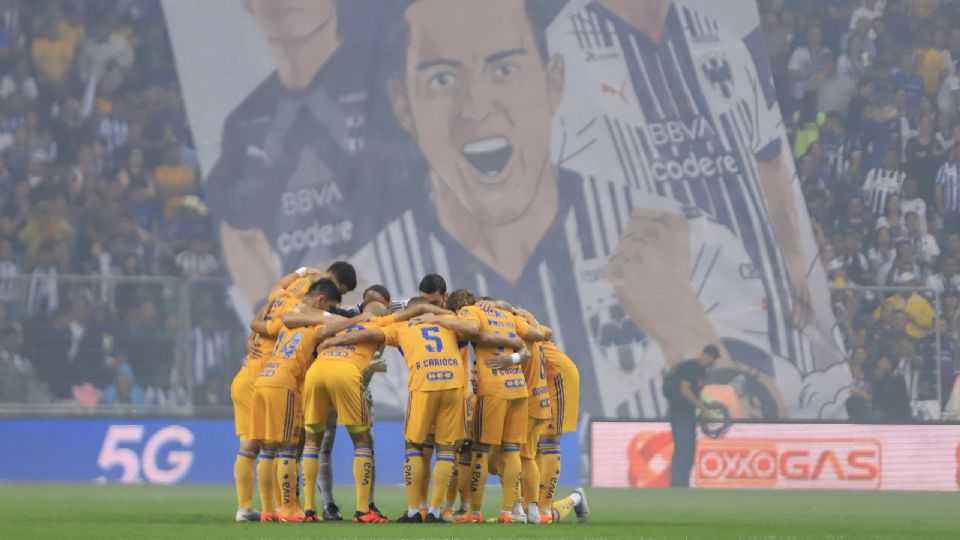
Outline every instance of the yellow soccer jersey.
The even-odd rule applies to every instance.
[[[309,277],[299,277],[284,289],[284,292],[289,294],[299,299],[306,295],[314,281]]]
[[[280,292],[273,300],[270,307],[264,316],[267,329],[268,336],[261,336],[259,341],[261,357],[264,361],[271,357],[276,346],[277,341],[277,337],[284,327],[281,318],[284,313],[300,304],[299,298],[284,292]]]
[[[526,341],[525,343],[532,356],[523,366],[524,375],[529,394],[529,414],[532,418],[541,419],[546,419],[550,417],[550,404],[543,345],[539,342]]]
[[[364,344],[336,346],[321,350],[318,354],[317,361],[345,361],[354,364],[361,373],[367,369],[373,356],[380,347],[370,343],[362,343]],[[395,319],[391,316],[373,318],[369,322],[353,325],[335,335],[339,335],[371,328],[376,328],[392,324]]]
[[[440,326],[428,324],[415,324],[411,322],[400,322],[383,328],[387,345],[398,347],[403,355],[409,369],[408,384],[408,391],[432,391],[462,388],[465,384],[463,360],[457,333]]]
[[[255,383],[255,387],[283,387],[295,392],[299,392],[306,372],[314,360],[314,352],[318,342],[317,331],[323,328],[321,324],[293,329],[284,328],[280,333],[277,339],[276,346],[270,358],[266,361]]]
[[[559,350],[553,342],[549,341],[541,342],[543,353],[543,358],[547,375],[550,376],[556,374],[565,375],[571,373],[576,373],[579,377],[579,371],[575,364],[566,354]]]
[[[491,369],[485,365],[485,361],[498,355],[502,350],[495,347],[475,347],[475,359],[478,378],[478,395],[492,395],[507,399],[527,397],[528,393],[523,372],[521,366],[513,366],[501,369]],[[511,336],[519,335],[522,339],[530,328],[525,319],[516,317],[512,314],[495,308],[484,310],[477,306],[466,306],[459,311],[458,315],[461,319],[478,321],[481,326],[481,331]]]

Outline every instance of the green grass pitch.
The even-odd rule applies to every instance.
[[[559,525],[363,525],[351,523],[287,524],[232,523],[235,506],[232,486],[150,486],[31,484],[0,483],[0,539],[113,539],[166,538],[185,539],[430,538],[652,538],[739,538],[760,540],[810,538],[848,539],[861,538],[946,538],[960,539],[960,494],[906,493],[729,491],[697,490],[676,491],[666,490],[634,491],[606,489],[588,490],[591,513],[589,524],[577,524],[572,515]],[[405,506],[403,490],[396,486],[377,486],[378,506],[391,517],[397,517]],[[492,486],[487,492],[487,516],[494,516],[500,491]],[[352,486],[338,486],[337,499],[345,508],[353,498]]]

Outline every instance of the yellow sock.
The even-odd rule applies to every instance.
[[[373,454],[371,447],[364,445],[358,445],[355,449],[353,464],[353,473],[356,489],[356,511],[366,514],[369,510],[369,496],[372,484]]]
[[[574,495],[571,495],[555,502],[552,507],[555,512],[555,521],[560,521],[573,510],[577,503],[574,499]]]
[[[461,509],[469,511],[472,498],[471,486],[472,476],[472,452],[468,451],[463,451],[457,465],[457,489],[459,493],[461,502]]]
[[[451,473],[447,487],[445,500],[446,504],[451,509],[456,501],[459,482],[458,483],[459,477],[458,471],[459,467],[458,460],[459,462],[459,457],[455,452],[454,456],[456,461],[451,468]]]
[[[524,503],[526,505],[539,502],[540,473],[535,460],[531,458],[521,458],[521,490]]]
[[[261,511],[269,513],[274,511],[275,505],[274,492],[275,494],[275,470],[276,472],[275,460],[276,448],[262,448],[260,454],[256,472],[261,501]]]
[[[430,505],[430,509],[439,509],[443,503],[448,490],[455,465],[453,450],[438,450],[437,457],[433,472],[433,491],[431,496]]]
[[[280,450],[278,447],[274,461],[273,481],[272,486],[273,494],[272,499],[275,506],[271,511],[274,511],[282,506],[282,495],[278,479],[279,479],[282,473],[281,469],[281,465],[279,457]]]
[[[512,511],[514,504],[520,497],[519,490],[521,470],[521,462],[519,454],[519,445],[507,443],[504,443],[501,454],[503,465],[501,471],[504,486],[503,495],[502,511]]]
[[[431,481],[431,469],[430,467],[434,451],[433,442],[428,440],[428,445],[425,445],[422,450],[423,455],[422,459],[421,480],[419,484],[420,489],[419,496],[419,508],[427,508],[429,489]]]
[[[252,503],[254,472],[256,453],[242,450],[240,450],[235,460],[234,471],[235,483],[237,495],[238,508],[252,508]]]
[[[316,482],[319,470],[319,456],[318,447],[311,445],[305,446],[302,456],[301,464],[304,481],[304,510],[316,510],[315,496],[316,492]]]
[[[278,455],[277,483],[280,489],[281,498],[278,503],[284,514],[293,514],[297,512],[299,508],[299,501],[297,496],[298,474],[298,464],[294,448],[289,450],[281,451]]]
[[[540,446],[540,451],[538,455],[538,461],[540,476],[539,507],[544,511],[551,508],[557,487],[561,469],[561,460],[560,447],[558,443],[542,443]]]
[[[406,452],[404,462],[403,472],[407,498],[408,509],[416,509],[420,507],[421,493],[421,488],[423,481],[423,471],[424,467],[423,452],[414,448],[409,448]]]
[[[489,457],[488,452],[473,452],[472,469],[470,477],[470,489],[471,499],[470,503],[472,511],[481,513],[482,509],[483,499],[489,473]]]

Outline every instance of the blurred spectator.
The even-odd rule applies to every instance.
[[[180,147],[171,143],[166,149],[164,162],[154,170],[153,175],[157,188],[157,192],[163,201],[164,215],[168,218],[172,217],[177,207],[182,203],[185,196],[196,193],[198,186],[194,169],[182,163]]]
[[[101,399],[101,403],[108,405],[146,405],[146,399],[144,391],[137,383],[133,372],[125,360],[125,356],[117,356],[119,365],[114,369],[115,373],[113,380],[104,390]]]
[[[870,169],[867,173],[863,186],[863,190],[870,209],[874,215],[885,215],[887,198],[894,194],[899,195],[906,175],[904,171],[900,169],[898,154],[895,149],[888,149],[884,154],[883,166]]]
[[[791,54],[788,65],[789,76],[793,83],[793,98],[799,100],[809,90],[809,86],[821,71],[822,65],[825,59],[831,56],[831,51],[823,45],[823,39],[822,28],[815,24],[806,29],[804,44],[797,47]]]
[[[39,76],[40,82],[55,85],[59,85],[66,82],[76,51],[74,42],[67,36],[61,35],[59,24],[56,20],[48,20],[44,25],[42,36],[34,40],[31,50],[31,54]]]
[[[191,331],[191,340],[192,356],[191,361],[193,380],[195,385],[202,388],[206,382],[209,374],[223,367],[230,359],[230,338],[229,333],[224,327],[222,320],[214,310],[209,308],[202,311],[194,322],[194,326]]]
[[[892,91],[905,91],[908,99],[917,100],[924,94],[924,80],[921,74],[918,73],[918,60],[914,55],[908,52],[901,53],[899,68],[892,73],[889,78],[888,83]]]
[[[873,277],[870,284],[877,284],[880,269],[888,265],[892,265],[896,255],[896,251],[893,245],[889,227],[885,226],[881,226],[876,229],[873,238],[873,242],[867,253],[867,257],[871,273]]]
[[[917,215],[921,232],[927,232],[928,219],[927,210],[927,204],[923,197],[920,196],[919,189],[919,183],[915,177],[911,176],[907,176],[904,181],[901,195],[900,204],[901,210],[905,218],[907,214],[912,212]]]
[[[887,351],[878,349],[873,362],[869,363],[867,371],[870,376],[871,402],[873,415],[872,420],[895,422],[905,422],[911,419],[910,400],[905,383],[902,377],[894,372],[895,366],[895,358]]]
[[[181,276],[189,278],[197,278],[212,277],[220,273],[220,266],[217,259],[211,251],[209,240],[205,238],[196,238],[191,241],[189,249],[181,252],[176,256],[175,263]]]
[[[905,333],[912,339],[919,339],[923,337],[933,328],[934,312],[928,301],[921,295],[915,292],[905,291],[886,298],[885,303],[891,304],[897,310],[902,310],[906,318]],[[899,275],[897,284],[903,287],[919,287],[920,283],[914,273],[906,272]],[[878,320],[882,312],[879,307],[873,316]]]
[[[36,99],[38,95],[38,89],[36,81],[30,73],[28,64],[26,58],[19,58],[16,62],[13,72],[5,74],[0,80],[0,98],[6,100],[15,96],[24,99],[32,101]]]
[[[918,70],[923,79],[923,89],[928,94],[934,94],[938,92],[942,81],[949,74],[950,66],[942,51],[934,46],[932,28],[922,26],[916,37],[913,54],[916,59]]]
[[[134,63],[134,51],[129,38],[122,33],[113,31],[108,21],[102,21],[95,25],[92,34],[83,41],[80,48],[78,60],[78,73],[80,80],[86,83],[95,78],[100,80],[100,84],[106,85],[110,88],[115,88],[120,85],[126,73]]]
[[[913,246],[913,255],[917,264],[921,267],[924,276],[928,276],[937,258],[940,254],[940,250],[938,245],[934,236],[928,233],[923,232],[921,220],[916,212],[910,211],[905,214],[905,220],[908,238]]]
[[[943,219],[945,232],[950,233],[960,231],[960,144],[954,144],[950,153],[950,159],[942,164],[938,171],[936,179],[935,201],[938,213]]]

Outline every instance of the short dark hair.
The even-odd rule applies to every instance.
[[[336,281],[337,284],[344,287],[349,291],[355,290],[357,285],[357,277],[355,269],[352,264],[346,261],[336,261],[327,268],[327,272],[331,273]]]
[[[342,300],[342,296],[336,283],[330,279],[324,278],[318,280],[310,286],[305,296],[318,296],[323,295],[324,298],[338,303]]]
[[[425,275],[420,282],[418,290],[421,292],[431,294],[435,293],[446,294],[447,286],[443,277],[438,274],[433,273]]]
[[[420,297],[411,297],[407,304],[408,308],[410,306],[421,304],[426,304],[431,303],[426,298]]]
[[[363,293],[365,297],[367,292],[374,291],[380,295],[389,303],[391,299],[391,296],[389,291],[384,285],[380,284],[376,284],[369,286]]]

